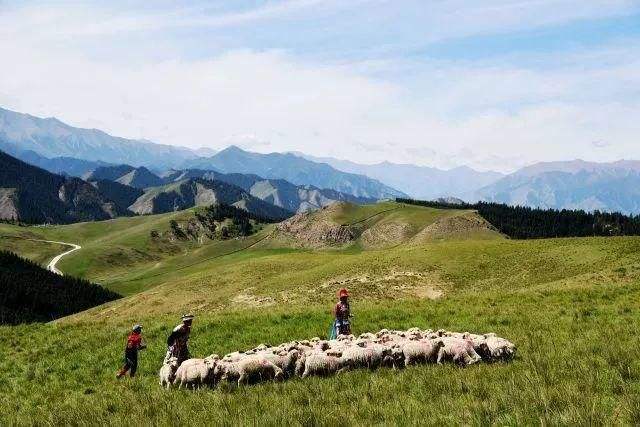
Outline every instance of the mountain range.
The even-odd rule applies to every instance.
[[[143,167],[134,168],[128,165],[119,165],[115,166],[102,166],[85,174],[83,178],[108,191],[113,200],[118,194],[127,193],[126,201],[138,193],[130,191],[123,191],[122,186],[138,189],[140,193],[135,199],[145,194],[134,206],[135,200],[127,205],[134,213],[159,213],[174,209],[166,202],[158,202],[157,199],[166,200],[169,196],[175,203],[176,208],[180,206],[192,207],[196,200],[200,200],[198,194],[207,189],[214,189],[203,181],[219,182],[241,189],[250,196],[282,209],[290,213],[319,209],[337,201],[347,201],[355,203],[373,203],[375,199],[361,198],[331,190],[318,188],[311,186],[297,186],[281,179],[265,179],[257,175],[241,174],[224,174],[220,172],[194,169],[180,170],[169,170],[159,176]],[[239,200],[234,200],[230,203],[226,196],[224,203],[231,204]],[[112,183],[107,185],[105,181]]]
[[[300,153],[252,153],[233,146],[218,152],[210,149],[194,150],[111,136],[99,130],[74,128],[54,118],[45,119],[0,108],[0,149],[25,162],[54,173],[58,178],[46,178],[55,184],[45,192],[49,204],[53,189],[67,198],[62,208],[57,201],[52,212],[38,214],[30,208],[25,216],[43,221],[73,221],[79,218],[103,218],[131,213],[129,207],[152,188],[156,189],[179,182],[186,201],[192,200],[183,190],[199,188],[197,180],[211,180],[236,186],[250,196],[290,212],[299,212],[323,207],[335,201],[366,203],[382,199],[408,196],[419,199],[456,198],[471,202],[481,200],[544,208],[616,211],[633,214],[640,214],[640,161],[623,160],[611,163],[598,163],[579,160],[571,161],[537,163],[505,176],[496,172],[481,172],[464,166],[448,170],[405,164],[383,163],[368,165],[326,157],[314,157]],[[30,189],[12,187],[17,176],[10,179],[4,175],[2,202],[5,213],[15,210],[18,202],[28,204]],[[77,201],[94,197],[87,215],[71,208],[75,198],[68,198],[70,191],[83,194]],[[169,204],[157,202],[162,207],[138,209],[143,211],[169,209]],[[82,182],[68,177],[81,177],[93,184],[88,188]],[[171,198],[162,190],[157,190],[154,197]],[[177,197],[173,208],[186,205]],[[186,188],[184,180],[191,180]]]
[[[41,118],[0,108],[0,150],[19,157],[20,152],[31,151],[47,158],[64,157],[71,157],[76,159],[119,164],[124,163],[139,166],[153,167],[162,169],[176,166],[187,160],[197,158],[203,153],[211,154],[211,150],[198,151],[187,148],[158,144],[144,140],[136,140],[112,136],[100,130],[78,128],[70,126],[55,118]]]
[[[587,211],[614,211],[630,214],[640,214],[640,161],[621,161],[610,163],[598,163],[575,160],[577,161],[540,163],[522,169],[492,184],[477,191],[475,199],[515,205],[560,209],[579,209]]]
[[[189,168],[211,170],[226,173],[254,174],[269,179],[283,179],[295,185],[309,185],[319,188],[326,188],[360,197],[372,199],[392,199],[398,197],[407,197],[404,193],[384,184],[377,180],[361,175],[339,171],[325,163],[318,163],[290,153],[273,153],[265,154],[249,152],[235,146],[230,146],[211,157],[192,160],[185,162],[184,167]]]
[[[383,162],[375,164],[361,164],[346,160],[342,160],[329,157],[314,157],[296,151],[294,154],[312,161],[325,163],[341,171],[364,175],[382,182],[407,194],[416,199],[431,200],[442,197],[472,198],[476,191],[501,179],[505,175],[498,172],[490,171],[483,172],[464,166],[448,170],[444,170],[436,168],[409,164],[398,164],[387,162]]]

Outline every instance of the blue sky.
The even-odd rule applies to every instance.
[[[640,0],[487,0],[479,1],[421,0],[343,0],[237,1],[197,2],[0,2],[0,53],[7,63],[0,70],[0,106],[41,116],[55,116],[73,125],[99,128],[117,135],[185,146],[221,148],[233,143],[255,151],[299,151],[369,163],[387,160],[448,168],[464,164],[478,168],[508,171],[536,161],[581,158],[600,161],[640,157]]]

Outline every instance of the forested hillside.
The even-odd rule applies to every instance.
[[[611,236],[621,236],[640,235],[640,216],[630,216],[619,213],[600,212],[596,211],[591,213],[580,210],[565,210],[543,209],[484,202],[474,204],[460,203],[452,204],[435,201],[424,201],[409,199],[397,199],[398,202],[429,207],[453,209],[475,209],[480,215],[494,226],[502,233],[512,238],[522,239],[566,237]]]
[[[126,210],[104,196],[92,185],[78,178],[66,178],[49,172],[21,161],[0,151],[0,219],[17,220],[30,223],[63,223],[94,220],[108,219],[127,214]]]
[[[67,276],[60,276],[45,269],[33,262],[22,258],[8,251],[0,251],[0,324],[16,324],[51,320],[85,310],[120,297],[119,295],[87,281]]]

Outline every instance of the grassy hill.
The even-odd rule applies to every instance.
[[[423,240],[425,229],[460,215],[473,219],[473,214],[388,203],[357,208],[346,204],[316,213],[319,220],[357,228],[360,234],[349,244],[320,249],[286,246],[270,226],[246,240],[198,244],[177,241],[170,249],[153,247],[146,235],[180,213],[40,229],[0,225],[0,232],[39,235],[84,245],[59,266],[64,271],[76,271],[91,277],[141,278],[128,284],[111,281],[110,289],[128,289],[130,296],[50,324],[0,328],[0,342],[7,351],[0,358],[0,405],[7,409],[0,417],[4,424],[19,423],[126,423],[134,419],[161,424],[291,424],[357,424],[425,422],[431,424],[637,424],[640,420],[640,363],[632,340],[640,326],[640,237],[506,240],[496,233],[476,234],[447,225]],[[354,332],[414,326],[497,333],[518,344],[518,357],[511,363],[458,369],[451,366],[420,366],[402,371],[354,372],[327,379],[294,380],[285,383],[191,393],[160,390],[155,376],[165,350],[163,341],[184,310],[197,313],[190,347],[194,355],[220,354],[258,344],[325,335],[331,320],[330,309],[336,290],[345,285],[353,293]],[[119,382],[113,380],[128,327],[141,320],[150,347],[141,356],[140,378]],[[388,222],[408,231],[391,244],[368,246],[361,236]],[[116,262],[106,261],[100,253],[121,251],[139,251],[159,258],[127,264],[128,255]],[[213,258],[253,244],[250,248]]]

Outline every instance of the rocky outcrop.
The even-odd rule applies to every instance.
[[[276,229],[278,233],[294,239],[302,247],[318,248],[344,245],[353,241],[358,237],[358,231],[352,227],[338,224],[327,219],[318,217],[313,213],[305,212],[296,215],[285,221],[277,225]]]

